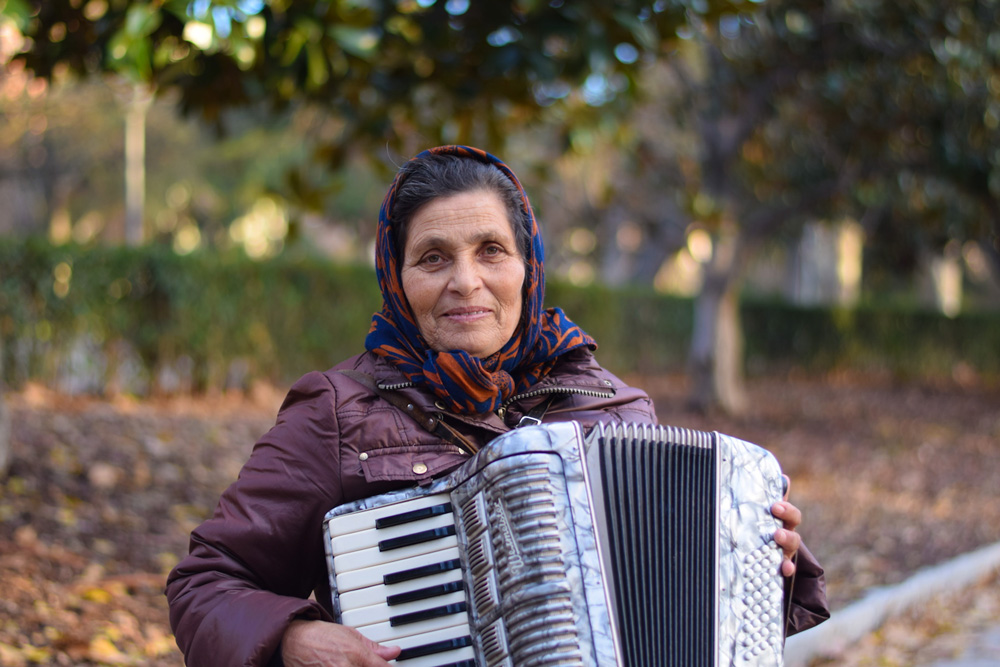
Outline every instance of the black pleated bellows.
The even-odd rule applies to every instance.
[[[646,432],[604,433],[598,443],[601,448],[602,475],[615,582],[615,599],[624,664],[651,667],[710,667],[714,661],[715,633],[716,506],[717,502],[715,449],[711,434],[672,429],[651,429]]]

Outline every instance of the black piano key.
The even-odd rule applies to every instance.
[[[464,581],[456,581],[439,585],[392,595],[386,596],[386,605],[391,606],[426,599],[464,590]]]
[[[393,627],[410,624],[422,621],[465,612],[467,609],[467,602],[461,602],[409,613],[389,617],[390,625]]]
[[[454,560],[444,561],[384,575],[383,578],[383,583],[387,585],[399,583],[440,573],[461,568],[461,559],[452,559]]]
[[[419,646],[403,649],[396,659],[397,662],[458,649],[472,645],[472,640],[471,636],[463,636],[465,637],[456,638]]]
[[[457,534],[454,524],[449,526],[432,529],[380,541],[378,545],[380,551],[388,551],[394,549],[426,542]]]
[[[441,665],[440,667],[477,667],[477,662],[473,659],[468,659],[457,662],[449,663],[445,665]]]
[[[375,525],[377,529],[385,528],[425,519],[453,512],[451,503],[442,504],[410,511],[377,519]]]

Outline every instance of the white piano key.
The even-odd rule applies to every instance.
[[[463,590],[456,592],[392,606],[387,605],[383,602],[348,610],[342,610],[341,622],[345,625],[356,627],[386,622],[393,616],[421,611],[429,608],[458,603],[467,601]]]
[[[376,604],[385,604],[388,596],[412,591],[462,580],[462,572],[460,568],[421,578],[389,585],[381,584],[339,594],[341,611],[352,610]],[[349,625],[353,624],[343,620],[343,624]]]
[[[342,515],[331,518],[328,523],[330,534],[338,536],[363,530],[373,529],[377,519],[395,515],[414,510],[450,502],[450,496],[445,493],[430,496],[426,496],[382,506],[368,510],[363,510]]]
[[[383,584],[383,576],[415,568],[461,558],[457,546],[439,550],[369,567],[343,572],[337,571],[336,581],[338,590],[341,594],[364,587]]]
[[[439,617],[398,626],[392,626],[388,621],[364,626],[355,627],[361,634],[378,643],[389,643],[398,644],[399,640],[416,635],[421,635],[436,630],[450,628],[460,625],[467,625],[468,619],[468,612],[461,612]]]
[[[466,621],[462,623],[438,630],[430,631],[422,635],[401,637],[396,640],[379,642],[386,645],[398,646],[404,649],[435,643],[441,641],[468,636],[471,632],[470,627]],[[409,661],[404,661],[401,665],[408,664]],[[359,629],[363,634],[365,632]]]
[[[331,552],[335,556],[377,546],[383,540],[396,538],[426,530],[451,526],[455,525],[454,514],[448,513],[412,522],[380,529],[374,528],[358,531],[352,533],[331,538]]]
[[[391,663],[402,667],[439,667],[443,665],[449,665],[464,660],[471,660],[475,659],[475,649],[471,646],[448,651],[410,659],[402,661],[391,661]]]
[[[377,546],[333,557],[334,571],[344,573],[349,571],[391,563],[415,556],[441,551],[459,545],[456,536],[452,535],[427,542],[380,552]]]

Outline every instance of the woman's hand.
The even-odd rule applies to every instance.
[[[282,640],[282,658],[286,667],[386,667],[389,660],[396,658],[401,649],[395,646],[382,646],[364,637],[355,629],[329,622],[296,620],[287,629]]]
[[[776,518],[782,521],[783,527],[775,532],[774,538],[776,543],[784,550],[784,557],[781,567],[782,576],[789,577],[795,573],[794,557],[801,544],[801,537],[795,530],[801,523],[802,515],[799,509],[787,501],[790,479],[785,475],[786,489],[783,499],[772,506],[771,511]]]

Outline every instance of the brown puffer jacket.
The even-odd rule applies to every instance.
[[[169,575],[166,588],[172,628],[189,666],[280,665],[280,640],[293,618],[333,620],[321,525],[327,511],[346,502],[427,482],[460,466],[470,455],[426,431],[406,414],[338,370],[351,369],[373,376],[381,387],[392,388],[429,415],[442,413],[432,396],[414,388],[387,362],[367,352],[348,360],[327,372],[306,374],[291,388],[278,414],[276,425],[257,442],[237,481],[222,494],[213,516],[191,533],[190,552]],[[476,417],[445,415],[446,421],[480,446],[517,425],[522,416],[549,394],[556,394],[545,415],[544,422],[575,420],[587,426],[603,421],[656,423],[652,403],[643,391],[628,386],[598,365],[589,350],[577,350],[561,357],[553,371],[528,394],[513,399],[500,413]],[[828,617],[822,571],[806,551],[800,553],[790,629],[803,630]]]

